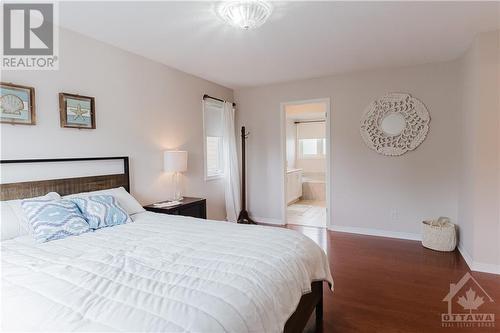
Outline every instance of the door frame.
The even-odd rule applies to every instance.
[[[316,99],[309,99],[284,102],[280,103],[281,137],[281,170],[282,204],[282,215],[284,224],[287,225],[287,202],[286,195],[287,191],[286,180],[287,161],[286,156],[286,106],[291,105],[298,105],[316,103],[325,103],[326,114],[325,116],[326,132],[326,171],[325,169],[326,177],[326,228],[330,229],[333,223],[332,200],[331,190],[332,168],[331,164],[332,156],[332,141],[331,124],[332,120],[331,113],[331,98],[318,98]]]

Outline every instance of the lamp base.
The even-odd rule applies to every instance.
[[[178,172],[174,172],[172,176],[172,182],[174,187],[174,191],[172,199],[172,201],[181,201],[183,200],[183,196],[181,195],[180,184],[180,180],[181,174]]]

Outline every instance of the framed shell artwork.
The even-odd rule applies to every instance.
[[[388,156],[399,156],[404,154],[417,148],[425,139],[429,130],[430,116],[426,106],[419,100],[406,93],[390,93],[372,102],[366,109],[361,121],[360,132],[363,139],[367,146],[379,153]]]
[[[27,125],[36,125],[35,102],[35,88],[3,82],[0,85],[0,122],[3,123]]]

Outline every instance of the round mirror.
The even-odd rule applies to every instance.
[[[405,119],[403,115],[399,113],[390,113],[382,119],[380,126],[381,129],[388,135],[392,136],[399,135],[404,129],[406,125]]]

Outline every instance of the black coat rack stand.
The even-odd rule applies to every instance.
[[[249,133],[247,133],[244,125],[241,129],[242,149],[242,188],[241,201],[242,209],[239,214],[237,223],[244,224],[257,224],[250,218],[246,208],[246,159],[245,142],[248,137]]]

